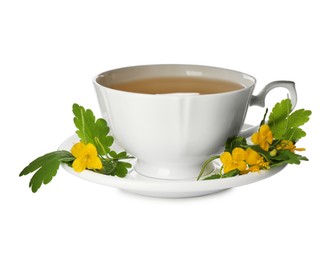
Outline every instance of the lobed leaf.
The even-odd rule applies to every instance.
[[[56,174],[58,170],[60,163],[60,161],[56,160],[50,160],[46,164],[39,168],[39,169],[33,176],[30,181],[29,186],[35,194],[40,187],[41,187],[42,183],[44,184],[48,184]]]
[[[132,167],[132,165],[130,163],[124,162],[119,161],[117,164],[117,165],[114,170],[115,171],[115,175],[119,177],[123,178],[127,175],[128,171],[128,169]]]
[[[109,155],[114,159],[122,160],[123,159],[128,159],[135,158],[129,155],[124,151],[120,152],[121,153],[116,153],[116,152],[112,150],[113,151],[110,151]]]
[[[23,176],[33,172],[35,172],[30,181],[29,186],[35,193],[40,188],[42,184],[48,184],[56,174],[58,170],[59,166],[61,162],[68,163],[72,162],[75,158],[71,153],[67,151],[61,150],[62,151],[57,151],[49,153],[39,157],[33,161],[26,167],[22,171],[18,176]]]
[[[269,119],[268,124],[272,132],[275,139],[282,139],[285,132],[286,132],[287,126],[287,118],[289,115],[291,111],[292,105],[290,99],[285,99],[280,102],[279,102],[273,107],[272,111],[269,116]]]
[[[294,142],[295,144],[300,138],[301,140],[301,138],[306,136],[306,133],[301,129],[297,127],[293,128],[291,128],[287,130],[284,136],[285,141],[286,140],[290,140]]]
[[[313,113],[309,110],[301,109],[299,109],[290,114],[288,118],[288,128],[298,127],[303,125],[307,122],[308,122],[310,118],[308,117]]]
[[[300,164],[302,159],[303,160],[308,161],[307,157],[297,154],[289,150],[280,150],[273,160],[272,164],[274,165],[280,162],[291,164]]]
[[[275,139],[280,140],[284,139],[293,141],[294,143],[306,135],[306,133],[298,127],[303,125],[309,121],[309,116],[313,113],[309,110],[301,109],[295,111],[291,114],[291,107],[292,107],[290,99],[285,99],[275,105],[269,117],[269,121],[268,123],[271,130]]]
[[[101,118],[96,120],[96,119],[93,113],[90,109],[85,110],[85,108],[77,104],[73,104],[74,123],[78,130],[76,132],[82,142],[87,143],[91,143],[95,145],[99,154],[104,155],[110,152],[110,147],[113,143],[114,139],[113,137],[109,135],[110,129],[107,124],[105,120]]]

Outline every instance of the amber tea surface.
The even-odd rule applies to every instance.
[[[241,85],[233,82],[225,81],[214,79],[208,79],[197,77],[164,77],[160,78],[150,78],[123,83],[110,85],[108,83],[103,85],[113,89],[131,92],[149,94],[158,94],[181,93],[190,93],[209,94],[220,93],[238,90],[243,88]]]

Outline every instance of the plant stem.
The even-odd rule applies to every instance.
[[[82,126],[83,140],[81,139],[82,142],[87,143],[87,141],[85,137],[85,123],[83,111],[83,109],[81,106],[80,110],[81,116]]]
[[[221,155],[216,155],[209,158],[209,159],[205,161],[201,169],[200,173],[197,178],[197,181],[200,179],[204,172],[207,165],[211,162],[221,157],[219,156]]]
[[[104,147],[101,142],[100,142],[98,137],[95,137],[94,139],[96,143],[101,149],[102,151],[101,152],[105,155],[107,159],[111,160],[111,159],[106,152]]]

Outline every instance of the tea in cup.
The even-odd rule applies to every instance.
[[[271,90],[278,87],[287,88],[294,108],[297,98],[294,81],[276,81],[269,84],[256,96],[252,95],[256,82],[256,78],[244,73],[227,69],[197,65],[177,65],[165,64],[163,65],[146,65],[121,68],[103,72],[93,79],[102,115],[108,122],[115,140],[130,154],[138,158],[133,168],[140,174],[151,178],[176,180],[189,179],[196,179],[204,162],[224,146],[228,138],[239,135],[247,136],[256,131],[258,126],[251,127],[245,131],[241,131],[249,105],[255,105],[264,107],[266,94]]]

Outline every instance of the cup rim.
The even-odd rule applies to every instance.
[[[106,74],[112,73],[118,71],[130,69],[134,69],[150,67],[170,67],[174,66],[183,68],[184,67],[190,67],[208,69],[221,70],[242,75],[253,81],[249,86],[245,86],[241,89],[225,92],[217,93],[205,94],[194,96],[193,95],[189,96],[183,96],[189,98],[209,96],[222,95],[227,95],[233,93],[241,92],[246,90],[255,86],[257,81],[255,77],[249,74],[236,70],[213,66],[206,65],[190,64],[166,63],[168,64],[162,63],[164,64],[152,64],[134,65],[121,67],[104,71],[100,73],[93,77],[92,81],[94,85],[111,91],[137,95],[154,96],[160,96],[175,97],[172,95],[156,95],[148,93],[142,93],[125,91],[107,87],[97,82],[97,79],[104,76]]]

